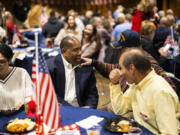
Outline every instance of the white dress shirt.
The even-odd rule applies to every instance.
[[[79,106],[78,101],[77,103],[77,98],[75,84],[75,68],[78,66],[73,67],[72,64],[68,63],[63,56],[64,55],[60,55],[62,56],[63,64],[64,62],[65,76],[65,93],[64,100],[73,106]]]

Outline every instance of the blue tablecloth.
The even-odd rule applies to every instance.
[[[16,59],[15,64],[14,62],[14,66],[18,67],[22,67],[22,68],[26,69],[30,76],[31,76],[32,72],[32,64],[33,56],[34,52],[33,52],[27,56],[22,60]],[[57,51],[60,55],[61,53],[61,51],[59,47],[55,47],[53,48],[49,48],[46,52],[42,50],[42,51],[44,54],[45,59],[47,59],[51,57],[52,57],[54,56],[49,56],[49,54],[54,52]],[[26,48],[13,48],[14,53],[15,51],[19,51],[26,52]]]
[[[113,117],[118,117],[112,113],[107,112],[99,110],[93,109],[89,109],[77,107],[65,106],[61,106],[60,110],[61,114],[61,124],[62,126],[70,124],[72,124],[79,121],[84,119],[92,115],[101,116],[112,118]],[[10,116],[0,116],[0,131],[3,132],[4,132],[4,127],[3,129],[4,124],[8,122],[10,120],[19,117],[17,118],[21,118],[28,117],[25,114],[24,110],[22,110],[15,114]],[[101,134],[102,135],[117,135],[114,133],[112,133],[103,128],[102,127]],[[141,127],[143,131],[142,135],[152,135],[152,133],[143,127]],[[83,135],[87,135],[86,130],[80,127],[81,134]],[[105,121],[106,120],[104,120],[99,123],[101,125],[103,125]]]

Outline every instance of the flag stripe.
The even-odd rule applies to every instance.
[[[45,61],[44,57],[42,55],[40,51],[38,55],[39,65],[39,86],[39,92],[37,88],[36,68],[36,64],[35,60],[33,60],[32,69],[32,80],[36,88],[35,89],[35,93],[34,91],[35,96],[33,96],[37,99],[33,99],[37,102],[39,99],[39,104],[38,106],[40,107],[42,115],[43,115],[43,119],[46,125],[50,127],[52,129],[56,129],[60,127],[60,113],[58,101],[56,96],[53,84],[50,76],[48,71],[47,64]],[[39,98],[38,96],[39,94]]]
[[[48,118],[50,117],[50,113],[52,108],[53,96],[52,94],[51,98],[50,103],[51,104],[47,115]],[[48,123],[49,119],[47,119],[46,118],[46,123]]]

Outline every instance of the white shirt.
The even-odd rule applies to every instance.
[[[26,70],[22,68],[14,67],[7,77],[3,80],[0,79],[0,110],[10,110],[15,109],[15,104],[17,101],[21,101],[23,105],[23,103],[25,103],[27,98],[32,97],[33,85],[30,77]]]
[[[74,106],[79,106],[78,101],[77,103],[77,98],[75,84],[75,68],[78,66],[72,67],[72,64],[68,63],[63,56],[64,55],[60,55],[62,56],[63,64],[64,62],[65,76],[65,93],[64,100],[66,101],[70,104]]]

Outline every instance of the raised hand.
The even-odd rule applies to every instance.
[[[118,84],[121,78],[120,74],[120,70],[118,69],[114,69],[110,72],[109,77],[110,81],[114,84]]]
[[[84,57],[80,58],[85,62],[81,63],[81,66],[90,66],[92,63],[92,59],[88,58],[82,58]]]

